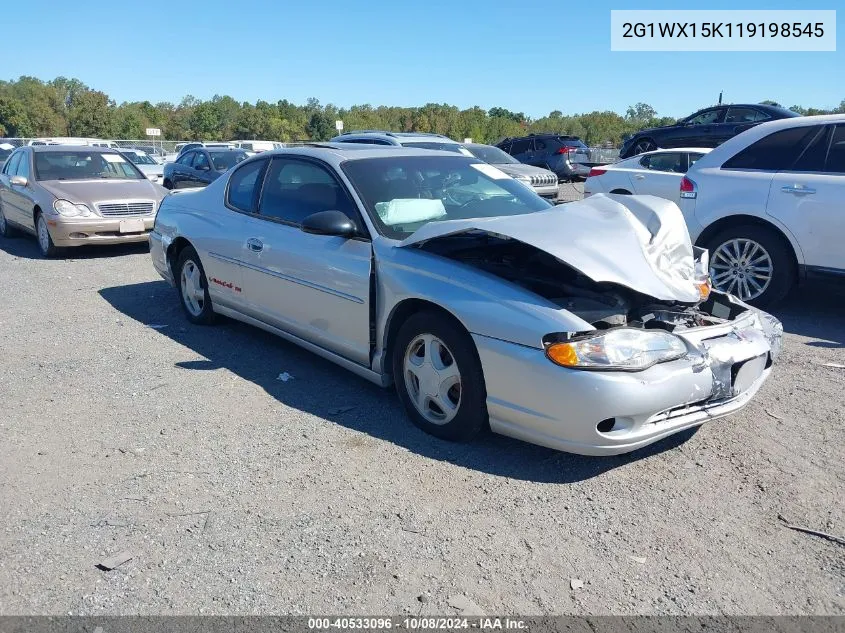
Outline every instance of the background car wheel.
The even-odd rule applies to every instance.
[[[392,351],[393,375],[398,395],[408,415],[416,426],[435,436],[452,441],[467,441],[478,435],[487,424],[486,391],[481,363],[472,340],[459,324],[441,313],[427,311],[412,315],[399,329]]]
[[[203,325],[209,325],[214,322],[215,316],[209,294],[207,280],[201,262],[194,248],[188,246],[182,250],[179,256],[176,267],[178,286],[180,301],[188,319],[193,323]]]
[[[163,185],[166,189],[171,190],[173,189],[173,185],[171,181],[167,179],[165,179],[163,183]]]
[[[648,138],[638,140],[634,145],[631,154],[632,156],[641,154],[645,152],[652,151],[657,149],[657,145],[652,139]]]
[[[630,191],[623,189],[615,189],[608,192],[612,194],[625,195],[632,195]]]
[[[49,258],[57,256],[61,250],[54,245],[54,244],[49,232],[47,222],[42,213],[38,213],[36,220],[36,231],[39,248],[43,256]]]
[[[727,229],[714,236],[706,245],[710,253],[710,273],[713,285],[719,290],[730,293],[747,302],[760,307],[773,304],[785,297],[795,281],[796,269],[791,247],[783,238],[772,230],[762,226],[746,225]]]
[[[0,236],[7,238],[11,238],[19,236],[19,232],[8,223],[6,219],[4,214],[2,205],[0,205]]]

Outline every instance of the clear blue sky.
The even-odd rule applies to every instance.
[[[567,114],[608,109],[624,113],[628,105],[641,101],[651,104],[662,115],[679,116],[714,102],[723,89],[726,101],[753,102],[771,98],[785,105],[831,107],[845,99],[845,53],[842,0],[816,0],[808,9],[838,9],[837,53],[650,53],[610,52],[610,9],[672,9],[678,2],[647,0],[584,1],[372,0],[358,2],[269,0],[146,0],[141,2],[30,0],[7,13],[7,36],[17,32],[21,39],[7,39],[0,58],[2,73],[8,80],[24,74],[49,79],[60,75],[75,77],[119,102],[139,100],[179,102],[187,93],[203,99],[225,93],[240,101],[287,99],[300,104],[310,97],[341,106],[360,104],[413,106],[433,102],[486,108],[502,106],[537,118],[557,109]],[[682,4],[684,9],[800,9],[806,4],[797,0],[709,0]]]

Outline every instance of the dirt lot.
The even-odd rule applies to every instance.
[[[775,374],[745,412],[619,459],[577,457],[490,435],[470,445],[445,444],[416,430],[403,416],[396,396],[259,330],[228,321],[212,329],[190,326],[179,311],[175,292],[155,275],[145,247],[88,250],[54,262],[39,258],[34,240],[0,240],[0,503],[0,614],[370,613],[614,613],[845,614],[845,549],[839,544],[783,528],[777,517],[837,535],[845,535],[844,370],[823,365],[845,362],[844,294],[822,287],[803,290],[778,312],[789,334]],[[104,557],[127,549],[133,558],[111,572],[96,568]],[[284,371],[295,379],[278,381]]]

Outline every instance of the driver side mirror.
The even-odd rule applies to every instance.
[[[16,175],[10,178],[10,185],[25,186],[28,184],[28,179],[22,176]]]
[[[306,233],[321,235],[337,236],[345,238],[349,238],[355,235],[356,231],[356,227],[347,215],[337,210],[326,210],[311,214],[303,219],[300,226],[301,230]]]
[[[197,170],[198,171],[209,171],[210,169],[211,168],[207,165],[200,165],[193,168]]]

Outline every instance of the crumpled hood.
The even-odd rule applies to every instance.
[[[526,164],[515,164],[508,163],[504,164],[496,164],[493,166],[510,176],[536,176],[541,175],[554,176],[556,177],[554,173],[546,169]]]
[[[673,202],[653,196],[627,196],[596,194],[585,200],[558,206],[546,211],[513,216],[429,222],[400,243],[398,247],[407,247],[441,237],[472,231],[484,231],[523,242],[550,254],[597,282],[616,283],[659,300],[695,303],[701,299],[695,283],[695,265],[693,248],[682,213]]]
[[[120,180],[99,179],[95,180],[62,181],[58,180],[39,181],[38,184],[58,199],[65,199],[75,203],[80,203],[88,205],[95,205],[101,202],[130,199],[159,200],[166,194],[166,190],[146,179]]]

